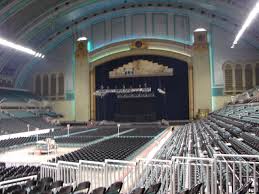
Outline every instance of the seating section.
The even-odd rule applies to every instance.
[[[28,180],[26,183],[13,185],[2,190],[3,194],[15,193],[34,194],[44,194],[48,193],[53,194],[53,193],[58,194],[88,194],[91,189],[91,184],[89,181],[81,182],[75,185],[65,184],[64,184],[63,180],[53,181],[53,177],[46,177],[37,181],[35,180]],[[105,187],[100,187],[92,189],[93,190],[89,193],[92,194],[117,194],[121,193],[121,190],[123,186],[123,182],[116,182],[112,184],[106,189]],[[158,193],[160,189],[161,183],[151,185],[145,189],[144,187],[139,187],[134,189],[129,193],[134,194],[156,194]]]
[[[21,145],[32,143],[37,141],[37,138],[35,136],[31,136],[29,137],[22,137],[10,139],[2,140],[0,142],[0,151],[5,151],[7,149],[13,148],[18,146]]]
[[[236,120],[237,121],[243,121],[249,124],[259,124],[259,103],[255,104],[247,104],[233,105],[229,105],[225,107],[224,108],[214,112],[214,114],[215,114],[232,119]]]
[[[30,176],[34,175],[38,175],[40,171],[40,167],[32,166],[21,166],[17,167],[12,167],[4,168],[6,167],[0,168],[0,181],[4,181],[18,178]]]
[[[149,126],[147,127],[141,127],[134,130],[128,133],[123,134],[123,136],[142,136],[142,137],[144,136],[153,137],[157,135],[162,131],[164,130],[160,128],[162,127],[156,126]]]
[[[61,144],[85,144],[95,140],[100,139],[99,137],[95,137],[83,136],[71,136],[69,137],[64,137],[56,139],[56,143]]]
[[[137,137],[129,138],[125,138],[119,137],[121,138],[113,138],[94,144],[84,147],[78,150],[64,155],[56,158],[58,160],[74,162],[78,162],[80,160],[99,161],[103,162],[106,159],[111,159],[124,160],[152,139],[153,138]],[[52,160],[55,161],[55,159]]]
[[[6,119],[1,119],[0,122],[0,130],[1,134],[0,135],[4,135],[8,134],[24,132],[27,131],[27,124],[24,122],[18,119],[14,118],[10,118]]]
[[[258,115],[259,105],[256,104],[252,105],[232,105],[210,114],[207,119],[198,120],[182,127],[176,127],[173,132],[172,136],[158,153],[157,158],[164,159],[169,159],[173,156],[183,156],[190,155],[198,157],[213,157],[213,153],[226,154],[236,154],[259,155],[259,132],[258,123],[251,120],[249,115],[245,120],[244,117],[239,118],[238,115],[241,113],[248,115],[254,113]],[[187,146],[190,142],[192,146]]]
[[[21,90],[7,89],[1,88],[0,91],[0,99],[5,99],[5,101],[12,102],[28,102],[30,100],[36,100],[38,101],[43,100],[39,97],[34,95],[30,92],[29,91]]]

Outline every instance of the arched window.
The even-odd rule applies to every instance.
[[[49,83],[48,76],[46,73],[43,77],[43,96],[49,96],[48,90],[49,88]]]
[[[237,66],[236,64],[235,71],[235,75],[236,91],[237,93],[241,93],[243,90],[243,81],[242,70],[242,66],[238,64]]]
[[[225,67],[224,71],[225,73],[225,93],[230,94],[233,92],[233,81],[232,66],[229,64],[228,63]]]
[[[41,95],[41,76],[39,75],[37,75],[35,81],[35,94],[39,96]]]
[[[256,85],[259,86],[259,63],[257,63],[256,66]]]
[[[248,64],[247,66],[246,64],[245,71],[245,85],[247,90],[253,88],[253,74],[252,65]]]
[[[51,96],[56,96],[56,89],[57,91],[56,82],[56,74],[51,74]]]
[[[64,96],[64,77],[63,73],[60,73],[58,79],[59,84],[59,88],[58,95],[60,96]]]

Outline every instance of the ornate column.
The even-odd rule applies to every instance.
[[[88,61],[87,40],[82,40],[84,41],[77,41],[76,44],[76,50],[75,57],[76,61],[75,70],[75,120],[78,121],[88,121],[90,118],[90,69]]]
[[[195,31],[194,32],[193,57],[192,59],[193,61],[193,77],[194,99],[194,113],[196,116],[200,108],[204,110],[208,109],[210,112],[212,105],[211,84],[210,63],[209,48],[207,38],[207,31],[204,29],[200,29]]]

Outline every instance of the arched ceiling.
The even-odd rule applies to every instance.
[[[236,33],[245,19],[250,10],[257,0],[140,0],[53,0],[2,0],[0,4],[0,35],[6,38],[39,50],[62,36],[62,34],[74,31],[82,23],[94,17],[97,17],[103,14],[107,14],[124,10],[136,9],[146,7],[150,8],[155,7],[170,9],[176,9],[195,14],[210,20],[213,23],[220,26],[225,29]],[[19,53],[14,56],[14,52],[5,48],[0,48],[0,74],[9,76],[15,78],[20,68],[25,64],[32,60],[32,58]],[[253,25],[246,34],[245,38],[258,49],[259,47],[259,30],[258,25]]]

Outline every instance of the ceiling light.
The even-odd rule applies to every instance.
[[[38,55],[41,53],[38,53],[35,51],[29,48],[25,47],[21,45],[16,44],[0,37],[0,45],[4,46],[20,51],[34,56],[35,58],[37,54]]]
[[[203,32],[208,31],[204,28],[198,28],[193,32]]]
[[[80,37],[76,40],[79,41],[86,41],[88,39],[85,37]]]
[[[238,33],[237,36],[236,36],[231,48],[235,48],[234,47],[238,42],[239,40],[242,36],[246,30],[252,22],[256,17],[259,11],[259,1],[258,1],[255,6],[249,14],[245,22]]]

